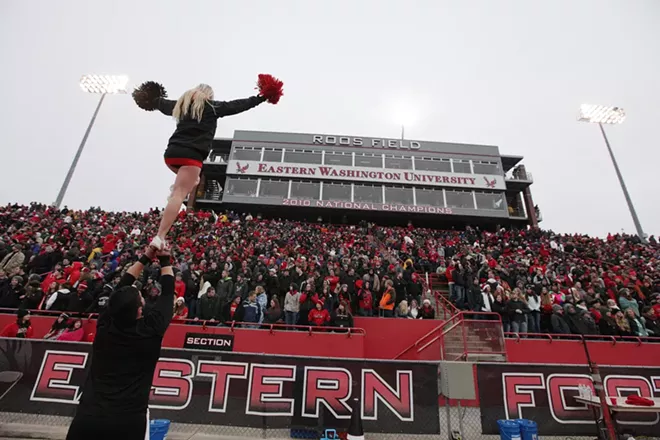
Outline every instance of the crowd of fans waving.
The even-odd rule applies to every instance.
[[[221,325],[230,323],[255,328],[270,324],[326,326],[336,331],[353,326],[353,315],[413,319],[434,319],[439,304],[424,283],[425,273],[434,273],[449,286],[449,299],[461,310],[500,313],[506,331],[617,335],[660,336],[660,248],[652,236],[649,244],[641,244],[636,237],[617,235],[604,240],[576,235],[559,235],[540,230],[446,231],[409,227],[384,227],[364,223],[352,226],[261,219],[246,215],[182,211],[170,234],[176,275],[174,317],[192,324]],[[3,331],[4,336],[30,336],[29,309],[62,312],[47,336],[52,339],[81,340],[83,336],[80,318],[102,310],[124,271],[138,258],[157,228],[160,212],[154,209],[146,213],[107,212],[100,209],[75,211],[36,204],[0,206],[0,309],[18,309],[18,321]],[[136,283],[148,306],[160,293],[158,264],[153,264]]]

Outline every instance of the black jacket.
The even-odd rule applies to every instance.
[[[130,323],[117,320],[106,311],[99,316],[97,323],[97,330],[92,349],[91,364],[88,377],[82,389],[82,394],[73,423],[83,423],[91,418],[101,422],[115,423],[119,420],[145,419],[154,372],[160,354],[163,336],[173,316],[174,278],[170,275],[161,275],[162,291],[154,307],[145,310],[142,318]],[[131,274],[125,273],[118,287],[131,286],[135,280]]]
[[[557,334],[571,334],[571,330],[569,326],[563,316],[556,313],[551,314],[551,325],[552,333]]]
[[[222,310],[223,305],[221,300],[219,296],[215,295],[211,297],[204,293],[200,299],[197,311],[197,318],[204,320],[211,320],[209,319],[221,320]]]
[[[254,96],[249,98],[230,101],[208,101],[203,112],[202,119],[200,122],[190,117],[178,122],[176,129],[169,140],[168,147],[177,147],[192,148],[197,150],[204,159],[208,155],[216,131],[218,118],[237,114],[253,108],[265,101],[264,97]],[[158,98],[158,108],[164,115],[171,116],[177,101],[162,98]]]

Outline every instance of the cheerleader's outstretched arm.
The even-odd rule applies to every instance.
[[[163,98],[159,97],[160,98],[156,98],[156,107],[159,111],[165,115],[170,116],[172,116],[173,110],[176,104],[176,101]]]
[[[255,96],[248,98],[229,101],[209,101],[209,104],[213,106],[215,112],[217,117],[221,117],[233,115],[244,112],[257,106],[266,100],[266,98],[259,96]]]

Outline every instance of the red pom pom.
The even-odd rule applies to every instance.
[[[279,100],[283,94],[283,82],[269,74],[258,74],[258,88],[260,92],[260,95],[267,99],[268,102],[272,104],[277,104]]]

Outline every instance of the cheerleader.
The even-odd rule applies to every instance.
[[[166,249],[166,234],[176,220],[183,201],[199,183],[201,169],[204,161],[210,152],[217,125],[218,118],[237,114],[253,108],[266,101],[276,105],[282,95],[283,83],[270,75],[261,74],[258,81],[259,94],[248,98],[229,101],[215,101],[213,89],[209,85],[201,84],[187,91],[176,101],[166,99],[167,94],[162,85],[154,82],[143,83],[133,93],[133,98],[139,107],[148,111],[158,110],[165,115],[173,117],[177,123],[176,130],[170,138],[164,155],[165,163],[176,176],[167,205],[163,213],[157,234],[151,242],[151,246],[158,250]]]

